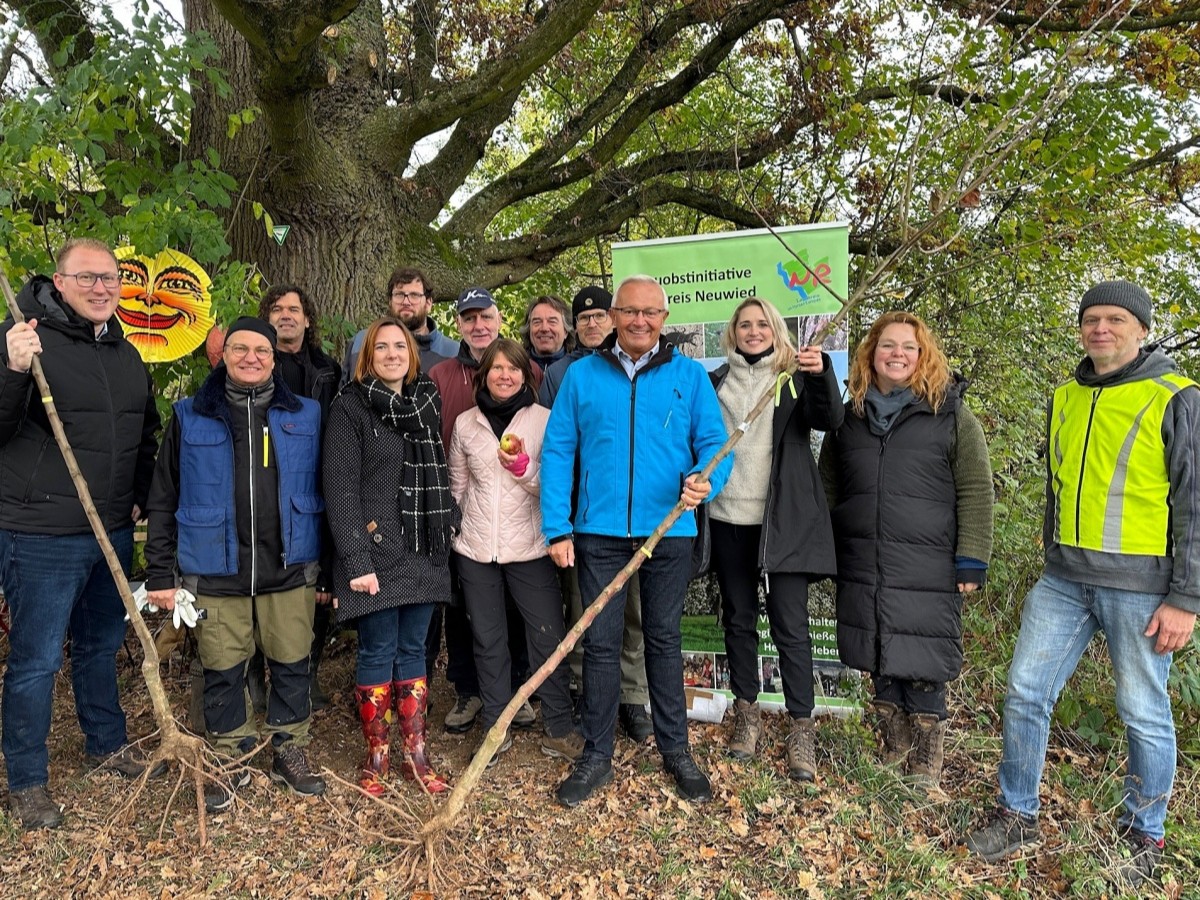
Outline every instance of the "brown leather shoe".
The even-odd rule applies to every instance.
[[[10,793],[9,802],[10,809],[25,831],[48,828],[55,828],[62,824],[64,818],[61,806],[53,801],[45,785],[38,785]]]

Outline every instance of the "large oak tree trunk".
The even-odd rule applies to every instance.
[[[456,294],[461,277],[446,248],[438,246],[436,233],[409,211],[412,183],[386,170],[373,134],[372,116],[386,101],[381,79],[383,22],[380,2],[364,2],[349,18],[325,30],[317,60],[306,65],[306,76],[317,88],[300,92],[274,88],[246,41],[214,7],[212,0],[183,0],[186,28],[210,32],[220,51],[218,63],[227,74],[231,89],[224,97],[209,83],[196,83],[189,150],[197,155],[212,147],[220,154],[222,167],[238,181],[242,195],[227,216],[232,257],[255,262],[269,283],[295,282],[312,292],[323,314],[363,321],[384,308],[387,277],[398,265],[418,265],[429,271],[443,298]],[[281,246],[255,212],[258,203],[274,224],[291,226]],[[229,135],[231,120],[254,108],[270,111]]]

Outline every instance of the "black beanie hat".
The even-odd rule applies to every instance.
[[[244,316],[237,319],[229,328],[225,336],[224,345],[228,345],[230,339],[236,331],[250,331],[260,334],[268,340],[273,350],[277,348],[277,333],[275,328],[269,323],[255,317]]]
[[[1079,322],[1082,322],[1083,312],[1091,306],[1102,305],[1110,305],[1124,308],[1135,316],[1148,330],[1151,326],[1153,310],[1151,300],[1147,292],[1140,287],[1126,280],[1114,280],[1099,283],[1087,291],[1081,299],[1079,310]]]
[[[571,304],[572,318],[576,318],[582,313],[597,310],[610,310],[612,299],[611,293],[599,286],[589,286],[581,289],[574,297]]]

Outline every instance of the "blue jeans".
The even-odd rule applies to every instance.
[[[425,640],[428,634],[434,603],[403,605],[366,614],[356,620],[358,640],[356,679],[359,686],[372,686],[397,681],[406,681],[426,676]]]
[[[91,534],[59,536],[0,530],[0,579],[9,608],[11,624],[10,650],[3,688],[2,744],[10,792],[49,783],[47,742],[50,726],[55,675],[62,666],[64,638],[70,636],[72,681],[77,714],[85,739],[85,753],[99,757],[121,748],[127,741],[125,716],[119,702],[115,659],[126,634],[125,610],[96,538]],[[131,566],[133,525],[109,533],[125,573]]]
[[[688,538],[664,538],[639,570],[646,670],[657,748],[665,756],[688,750],[688,742],[680,625],[691,566],[692,540]],[[624,587],[614,595],[584,635],[582,732],[585,739],[584,758],[611,760],[621,684],[620,660],[623,640],[626,591]],[[576,561],[584,608],[588,608],[640,547],[642,540],[582,534],[575,537]]]
[[[1038,789],[1044,765],[1052,708],[1095,632],[1105,633],[1115,678],[1117,711],[1126,726],[1129,755],[1120,823],[1158,840],[1164,837],[1164,823],[1176,765],[1176,742],[1167,682],[1173,656],[1154,652],[1155,638],[1143,634],[1163,595],[1095,586],[1044,575],[1026,597],[1019,637],[1009,673],[1003,720],[1004,747],[999,772],[1000,802],[1010,810],[1033,816],[1039,808]]]

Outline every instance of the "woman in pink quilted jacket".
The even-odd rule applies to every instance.
[[[476,373],[476,407],[463,412],[455,421],[448,456],[451,492],[462,510],[461,528],[453,543],[467,614],[471,624],[483,707],[482,716],[485,730],[492,726],[512,697],[504,589],[508,588],[524,621],[530,664],[535,670],[545,662],[565,635],[563,603],[556,569],[548,554],[541,528],[539,458],[549,410],[537,404],[530,358],[521,345],[500,337],[485,350]],[[540,744],[545,754],[574,761],[582,751],[583,741],[572,721],[567,668],[561,664],[539,689],[545,733]],[[507,734],[496,756],[511,747],[511,736]]]

